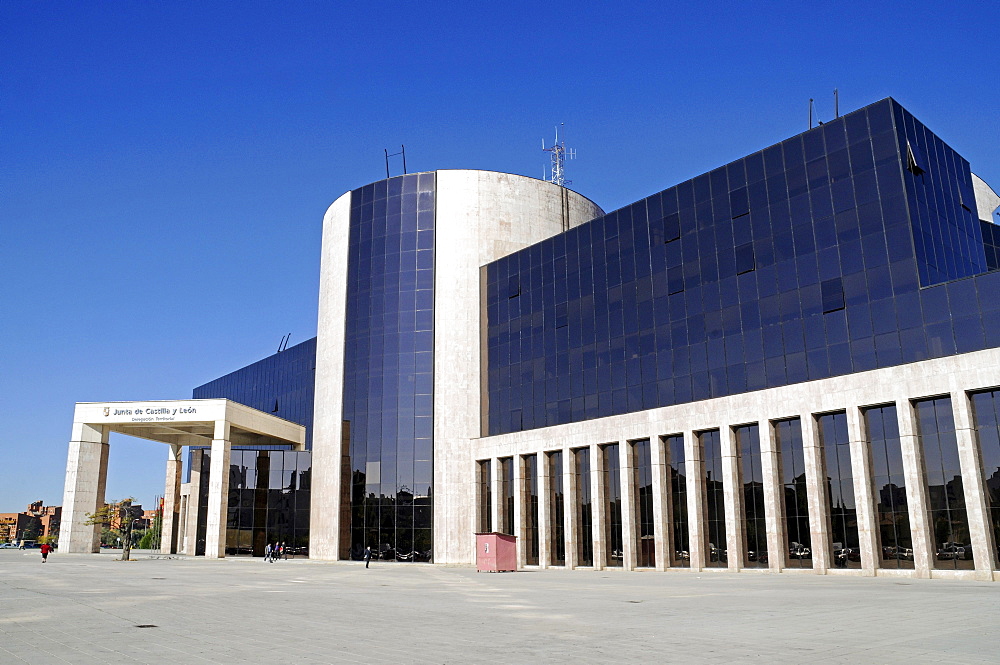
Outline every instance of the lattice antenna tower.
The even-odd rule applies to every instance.
[[[546,147],[543,138],[542,145],[543,151],[549,152],[551,161],[550,174],[547,180],[560,186],[566,186],[573,182],[565,178],[565,162],[569,159],[575,159],[576,155],[575,149],[567,149],[564,140],[560,142],[559,133],[559,127],[555,127],[555,141],[551,147]],[[560,123],[560,127],[564,127],[564,123]]]

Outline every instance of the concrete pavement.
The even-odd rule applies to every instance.
[[[38,550],[0,550],[0,663],[153,663],[322,663],[617,662],[698,663],[745,662],[874,663],[1000,663],[994,630],[1000,602],[1000,586],[990,583],[781,574],[677,573],[549,570],[481,575],[468,568],[374,562],[368,571],[360,564],[290,560],[268,564],[259,559],[150,559],[141,551],[134,562],[119,562],[113,554],[79,555],[53,553],[43,566]]]

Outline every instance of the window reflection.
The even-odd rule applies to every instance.
[[[522,456],[523,477],[525,504],[523,510],[525,541],[522,545],[527,565],[539,565],[539,507],[537,454]]]
[[[726,529],[721,443],[719,429],[697,433],[697,437],[702,449],[705,471],[706,540],[707,549],[705,558],[707,567],[728,567],[728,557]]]
[[[641,567],[655,567],[655,524],[653,514],[653,492],[652,477],[653,471],[650,442],[648,439],[631,442],[635,463],[633,478],[635,488],[636,540],[636,566]]]
[[[578,512],[578,566],[593,566],[593,517],[592,508],[590,464],[590,448],[581,448],[573,451],[575,470],[576,492],[576,508]]]
[[[872,475],[876,499],[879,529],[881,568],[903,568],[912,569],[914,565],[901,447],[898,428],[897,412],[895,404],[868,408],[864,410],[865,423],[872,457],[873,468]]]
[[[547,453],[550,497],[548,504],[550,511],[550,550],[551,564],[555,566],[565,566],[565,523],[563,477],[563,453],[559,451]]]
[[[345,438],[350,459],[350,507],[343,515],[350,525],[350,544],[341,555],[359,560],[368,546],[380,559],[402,561],[432,561],[433,389],[433,217],[434,173],[407,175],[368,185],[352,192],[348,250],[343,413]]]
[[[950,397],[913,402],[917,421],[918,435],[923,452],[925,476],[928,487],[928,505],[935,552],[932,559],[933,568],[970,570],[974,568],[973,551],[969,531],[963,481],[958,455],[957,440]]]
[[[664,445],[667,455],[668,485],[670,489],[668,514],[670,520],[672,544],[668,546],[671,567],[690,567],[690,554],[687,503],[687,478],[684,442],[682,434],[664,437]]]
[[[479,518],[478,531],[482,533],[488,533],[493,531],[492,526],[492,472],[491,468],[492,464],[491,460],[482,460],[477,462],[479,498]]]
[[[605,520],[605,527],[607,542],[607,558],[605,565],[611,567],[623,566],[624,546],[622,527],[621,496],[621,476],[618,444],[607,444],[600,447],[604,465],[604,479],[607,498]]]
[[[783,505],[786,533],[786,546],[787,550],[786,565],[790,567],[812,568],[812,548],[807,495],[807,481],[804,466],[802,437],[800,420],[796,418],[774,422],[773,426],[781,460],[781,481],[783,488]]]
[[[742,525],[744,536],[743,566],[753,568],[767,568],[769,564],[767,545],[767,526],[765,516],[765,508],[759,429],[757,423],[733,428],[740,457],[740,468],[743,496],[743,506]]]
[[[976,430],[983,466],[989,524],[993,531],[994,552],[992,552],[992,564],[994,569],[1000,568],[1000,391],[986,391],[971,395]]]
[[[830,553],[833,566],[843,568],[861,568],[861,559],[857,513],[846,412],[818,416],[817,423],[820,441],[824,454],[827,488],[827,508],[830,520]]]

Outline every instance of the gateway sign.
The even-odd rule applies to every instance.
[[[103,416],[107,421],[124,422],[159,422],[205,420],[210,418],[198,417],[198,408],[195,404],[173,403],[166,405],[151,403],[124,403],[103,406]]]

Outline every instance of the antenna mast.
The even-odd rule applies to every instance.
[[[551,160],[551,169],[548,181],[561,186],[569,185],[573,181],[565,179],[565,161],[568,159],[574,159],[576,155],[575,149],[567,149],[565,145],[565,141],[560,141],[559,136],[559,127],[556,127],[555,134],[555,141],[551,147],[545,148],[544,138],[542,142],[542,147],[543,151],[549,152]],[[564,127],[564,123],[560,123],[560,127]]]

